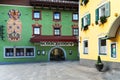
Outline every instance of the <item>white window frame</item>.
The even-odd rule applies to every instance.
[[[86,15],[83,19],[84,23],[83,26],[87,26],[88,24],[88,19]]]
[[[113,59],[117,59],[117,42],[112,42],[110,45],[110,58]],[[112,52],[111,45],[112,45],[115,44],[116,50],[116,57],[112,57],[111,54],[112,56]]]
[[[34,9],[32,15],[33,13],[33,19],[37,20],[41,19],[41,11],[35,10]]]
[[[57,36],[61,35],[60,30],[60,28],[54,28],[54,35]]]
[[[98,15],[99,13],[98,17],[99,19],[97,20],[100,20],[100,17],[105,16],[105,17],[109,17],[110,15],[110,2],[108,1],[106,1],[104,2],[97,7],[97,8],[99,11]],[[102,9],[104,8],[105,10],[103,15]]]
[[[105,11],[106,13],[105,9],[105,5],[104,5],[100,7],[99,10],[99,20],[100,18],[101,17],[105,16]]]
[[[104,37],[98,38],[98,49],[99,49],[99,55],[107,55],[107,40]],[[104,40],[105,39],[106,40],[106,46],[101,46],[101,40]],[[101,52],[101,51],[103,51]],[[103,52],[103,53],[102,53]]]
[[[79,29],[77,28],[73,28],[73,34],[74,36],[78,36],[79,34]]]
[[[89,50],[88,52],[88,40],[84,40],[83,43],[83,54],[88,54]],[[87,42],[87,47],[85,47],[85,42]],[[86,51],[87,51],[87,52],[86,53]]]
[[[40,17],[40,12],[38,11],[34,11],[34,17],[35,19],[39,19]]]
[[[34,27],[33,30],[33,34],[36,35],[40,35],[40,27]]]
[[[53,17],[54,20],[60,20],[61,15],[60,12],[54,12]]]
[[[35,47],[33,46],[8,46],[4,47],[4,58],[34,58],[36,56],[35,53]],[[24,48],[24,52],[24,56],[16,56],[17,52],[16,54],[16,48]],[[13,52],[14,56],[6,56],[6,48],[13,48],[14,52],[13,50],[14,54]],[[34,52],[32,56],[27,56],[25,55],[26,53],[26,49],[29,48],[33,48],[34,50]]]
[[[78,13],[73,13],[73,19],[72,17],[73,21],[78,21],[79,18]]]

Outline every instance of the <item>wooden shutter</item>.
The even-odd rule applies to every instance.
[[[99,9],[98,7],[95,11],[95,21],[96,23],[99,19]]]
[[[84,16],[82,19],[81,25],[82,23],[81,28],[84,28]]]
[[[88,14],[87,17],[87,25],[90,25],[90,14]]]
[[[105,16],[108,17],[110,16],[110,2],[109,2],[105,4]]]

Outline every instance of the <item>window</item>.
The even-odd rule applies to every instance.
[[[26,56],[34,56],[34,48],[26,48]]]
[[[40,20],[41,18],[41,11],[35,11],[37,10],[34,11],[33,9],[33,16],[32,16],[34,20]]]
[[[100,18],[100,17],[105,16],[105,6],[101,6],[101,8],[99,8],[99,20]]]
[[[79,35],[79,31],[78,28],[73,28],[73,34],[74,36],[78,36]]]
[[[95,18],[96,16],[96,22],[97,24],[99,19],[100,21],[100,17],[105,17],[103,16],[108,17],[110,16],[110,2],[107,2],[107,3],[103,5],[96,9],[95,14],[96,12]]]
[[[24,57],[22,58],[27,57],[34,57],[35,55],[35,47],[20,47],[16,46],[18,47],[5,47],[4,50],[4,57],[7,58],[21,58]]]
[[[78,13],[73,13],[72,20],[74,21],[78,21],[79,18]]]
[[[116,52],[116,43],[112,43],[111,46],[111,58],[116,58],[117,57]]]
[[[106,39],[99,38],[99,54],[102,55],[106,55]]]
[[[60,12],[54,12],[53,15],[53,20],[57,21],[56,20],[58,21],[61,20],[61,16]]]
[[[24,56],[24,48],[16,48],[16,55],[14,56]]]
[[[90,26],[90,14],[85,15],[82,19],[82,29],[86,30],[87,29],[88,29],[89,24]]]
[[[88,40],[84,40],[86,41],[83,41],[84,51],[83,49],[84,52],[82,53],[87,54],[88,54]]]
[[[34,24],[32,25],[33,29],[33,35],[41,35],[41,25],[38,24]]]
[[[59,36],[60,36],[60,28],[54,28],[54,35]]]
[[[14,49],[12,48],[6,48],[5,51],[5,56],[14,56]]]
[[[40,27],[34,27],[34,31],[33,34],[36,35],[40,35]]]

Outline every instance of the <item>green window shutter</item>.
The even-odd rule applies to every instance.
[[[110,16],[110,2],[109,2],[105,4],[105,16],[108,17]]]
[[[90,25],[90,14],[88,14],[87,17],[87,24]]]
[[[82,18],[82,23],[81,21],[82,26],[81,24],[82,27],[80,28],[84,28],[84,18]]]
[[[97,8],[95,12],[95,21],[96,23],[99,19],[99,8]]]

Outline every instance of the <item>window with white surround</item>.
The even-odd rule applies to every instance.
[[[99,19],[100,21],[100,17],[104,17],[105,15],[106,18],[110,16],[110,2],[108,2],[104,4],[97,8],[95,11],[96,15],[95,13],[95,19],[96,19],[95,21],[97,24]]]
[[[82,18],[82,27],[80,28],[85,29],[87,29],[90,24],[90,14],[88,14],[83,17]]]
[[[111,43],[111,58],[116,58],[117,57],[117,53],[116,49],[117,51],[116,47],[116,43],[114,42],[115,43]]]
[[[99,54],[102,55],[106,55],[107,51],[106,46],[106,39],[102,38],[104,39],[100,38],[99,39]]]
[[[14,46],[16,47],[11,46],[9,47],[4,47],[4,58],[22,58],[27,57],[25,58],[30,57],[35,57],[35,47],[29,46],[20,46],[22,47],[18,46]]]
[[[88,54],[88,40],[84,40],[83,43],[83,52],[84,54]]]
[[[82,23],[84,23],[83,26],[87,26],[88,19],[86,15],[83,19],[84,22]]]
[[[100,18],[100,17],[105,16],[105,6],[101,6],[99,9],[99,20]]]

